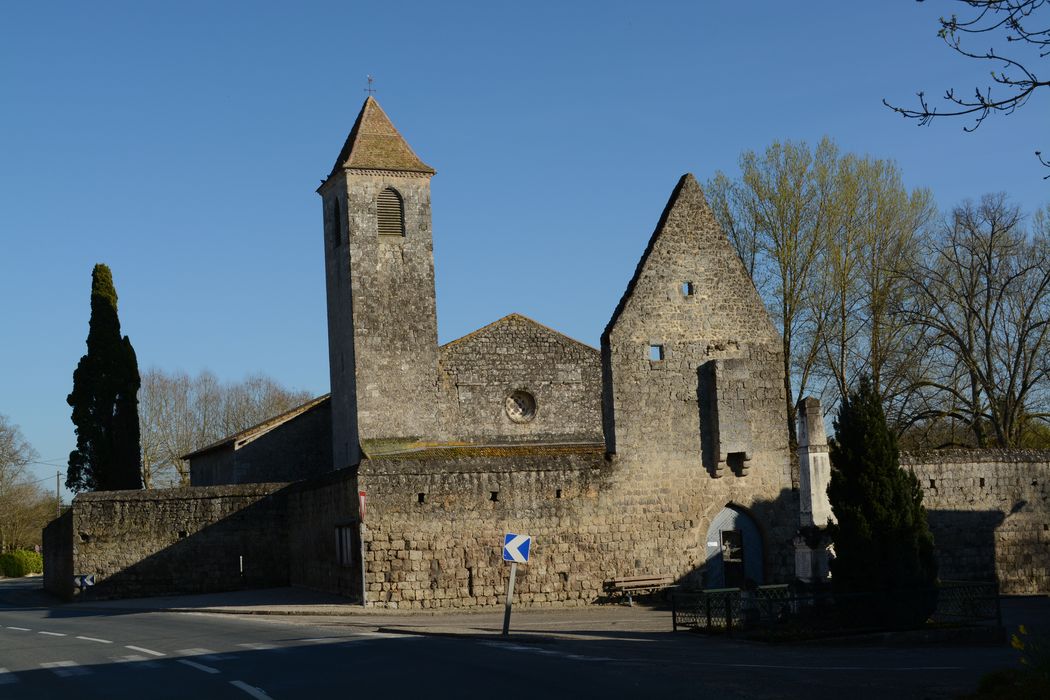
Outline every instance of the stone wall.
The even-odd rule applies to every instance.
[[[288,536],[291,584],[339,594],[360,602],[362,584],[360,562],[358,487],[355,469],[344,469],[295,485],[288,489]],[[337,549],[337,528],[349,528],[353,537],[350,559],[341,562]]]
[[[72,562],[73,574],[95,574],[96,585],[78,596],[95,599],[191,593],[287,585],[289,580],[286,504],[281,484],[258,484],[234,486],[194,487],[149,491],[116,491],[79,494],[65,515],[47,528],[49,545],[64,540],[54,551],[56,570],[47,573],[49,589],[64,596],[75,592],[62,587],[66,557]]]
[[[479,442],[526,441],[564,442],[598,442],[602,441],[600,396],[601,388],[601,371],[598,351],[517,314],[511,315],[441,347],[440,356],[442,387],[446,402],[445,431],[455,439]],[[508,402],[514,401],[516,391],[526,401],[533,399],[532,413],[508,412]]]
[[[1050,593],[1050,451],[952,450],[902,454],[902,465],[913,470],[923,490],[931,530],[934,535],[941,579],[997,579],[1004,594]]]
[[[584,605],[604,599],[603,583],[611,578],[648,574],[670,575],[689,585],[701,582],[707,558],[705,534],[724,503],[738,502],[761,524],[766,554],[765,581],[786,581],[792,572],[791,538],[794,533],[790,492],[768,499],[737,493],[735,497],[709,493],[711,479],[678,482],[674,472],[624,488],[633,481],[622,474],[623,466],[607,459],[600,447],[512,446],[497,448],[431,450],[395,458],[368,460],[359,467],[359,486],[369,495],[364,527],[368,606],[407,608],[441,608],[498,605],[505,590],[508,569],[501,557],[502,538],[507,531],[534,537],[530,564],[518,568],[517,599],[527,605]]]
[[[530,534],[535,539],[529,565],[519,566],[515,600],[525,604],[542,603],[585,604],[600,595],[608,548],[628,535],[600,517],[598,501],[604,461],[599,450],[585,453],[548,450],[537,453],[492,452],[416,456],[412,459],[372,459],[360,466],[360,487],[367,492],[368,506],[364,527],[368,606],[403,608],[451,608],[497,605],[505,593],[508,568],[500,555],[505,532]],[[645,564],[658,569],[664,562],[651,561]]]
[[[48,592],[65,599],[72,598],[74,569],[72,545],[72,533],[73,513],[71,508],[64,511],[62,515],[51,521],[43,530],[42,543],[43,564],[44,568],[43,586]]]

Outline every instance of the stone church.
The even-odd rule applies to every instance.
[[[505,532],[532,535],[532,560],[518,571],[517,596],[525,603],[576,605],[600,600],[608,579],[642,574],[665,575],[685,584],[716,587],[791,581],[795,575],[795,533],[819,508],[820,474],[805,473],[801,498],[788,438],[781,342],[751,279],[714,217],[695,178],[687,173],[676,184],[634,271],[595,349],[516,313],[442,346],[437,343],[430,182],[436,171],[417,156],[375,100],[369,96],[319,193],[323,212],[331,394],[190,454],[192,487],[162,491],[82,494],[45,532],[48,588],[64,595],[108,597],[294,584],[337,593],[371,606],[443,608],[498,604],[507,574],[500,554]],[[984,556],[987,576],[1000,572],[983,539],[960,544],[960,569]],[[819,408],[810,407],[809,443],[824,450]],[[72,574],[95,574],[97,585],[86,592],[70,589]],[[822,463],[803,444],[802,464]]]

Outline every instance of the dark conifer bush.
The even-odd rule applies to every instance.
[[[77,448],[70,453],[66,486],[75,492],[95,490],[141,489],[141,461],[137,395],[140,383],[136,356],[128,336],[121,336],[117,307],[117,297],[110,270],[106,265],[96,264],[92,276],[91,309],[86,353],[80,360],[73,376],[73,390],[67,398],[77,436]]]
[[[936,582],[937,568],[920,487],[914,473],[900,468],[896,439],[887,426],[879,394],[866,376],[841,406],[834,425],[835,437],[829,442],[832,474],[828,495],[837,522],[830,527],[836,556],[832,564],[832,580],[837,594],[881,593],[886,604],[870,606],[872,615],[892,615],[902,622],[921,622],[930,611],[930,596],[921,592],[931,590]]]

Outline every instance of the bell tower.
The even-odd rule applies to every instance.
[[[356,464],[370,443],[408,442],[435,437],[438,427],[437,337],[429,178],[436,172],[417,157],[373,97],[367,98],[329,176],[318,189],[323,205],[333,432],[333,463],[336,469]]]

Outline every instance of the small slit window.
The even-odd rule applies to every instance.
[[[352,566],[355,558],[354,545],[354,535],[353,526],[349,525],[342,525],[335,528],[337,562],[340,566],[347,567]]]
[[[680,291],[683,297],[689,297],[693,296],[694,292],[694,287],[693,282],[689,281],[681,283],[680,287]]]
[[[330,208],[330,238],[332,247],[339,247],[342,241],[342,223],[340,213],[339,201],[336,199],[332,201]]]
[[[404,236],[404,209],[402,197],[394,188],[386,188],[378,195],[377,206],[378,232],[380,236]]]
[[[665,353],[664,352],[664,346],[659,344],[653,344],[649,346],[649,360],[655,362],[664,360]]]

